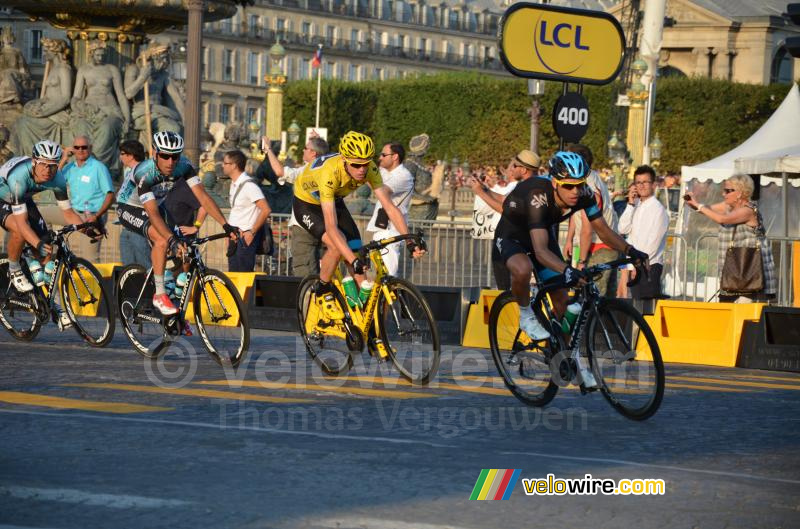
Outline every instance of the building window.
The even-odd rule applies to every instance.
[[[349,81],[353,82],[358,81],[358,69],[357,65],[351,64],[350,64],[348,68],[348,81]]]
[[[298,78],[301,80],[309,79],[311,66],[310,65],[310,59],[304,58],[301,60],[300,67],[298,73]]]
[[[43,36],[42,30],[32,29],[34,30],[30,30],[29,45],[27,61],[30,63],[40,64],[43,62],[42,55],[42,49],[41,40]]]
[[[308,41],[308,40],[312,35],[312,26],[310,22],[303,21],[301,27],[301,32],[302,36],[306,38],[305,40]]]
[[[459,29],[459,12],[454,9],[450,9],[449,11],[448,24],[449,29]]]
[[[335,41],[335,26],[330,25],[326,25],[326,32],[325,34],[326,40],[329,44],[333,44]]]
[[[229,82],[233,80],[234,64],[234,52],[231,50],[223,50],[223,76],[222,80]]]
[[[259,36],[261,28],[260,23],[260,17],[257,15],[252,15],[252,13],[249,17],[248,28],[249,34],[252,36]]]
[[[232,18],[228,18],[223,20],[220,23],[220,31],[224,34],[231,34],[232,32]]]
[[[324,77],[329,79],[333,78],[333,71],[335,64],[334,62],[328,61],[324,61]]]
[[[248,107],[246,112],[246,123],[248,124],[253,122],[257,122],[258,118],[258,109],[250,107]]]
[[[351,49],[356,49],[358,48],[359,38],[359,30],[355,29],[351,29],[350,41],[351,39],[350,45]]]
[[[285,32],[286,28],[286,20],[282,18],[277,18],[276,21],[276,31],[278,34],[282,34]]]
[[[251,85],[259,85],[259,54],[252,52],[248,52],[248,59],[247,72],[248,80]]]
[[[232,104],[222,104],[220,107],[220,122],[227,124],[231,121],[232,109]]]
[[[772,83],[792,83],[793,79],[793,58],[787,51],[785,47],[781,46],[776,53],[772,61],[770,81]]]
[[[374,73],[373,78],[377,80],[382,80],[384,77],[384,72],[383,68],[378,68],[377,66],[374,70]]]

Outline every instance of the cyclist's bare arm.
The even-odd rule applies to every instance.
[[[545,267],[562,274],[567,267],[567,263],[549,249],[548,246],[550,236],[547,230],[540,228],[533,228],[530,232],[535,257],[538,262]]]
[[[153,199],[153,200],[144,201],[142,205],[148,216],[151,225],[162,238],[168,240],[172,235],[172,234],[158,210],[157,201]]]
[[[227,224],[227,221],[218,206],[208,194],[203,185],[199,184],[190,187],[194,195],[209,215],[213,218],[221,225]]]
[[[69,224],[74,224],[76,225],[81,224],[85,221],[70,207],[62,209],[62,213],[66,222]]]
[[[337,216],[335,206],[335,202],[323,201],[320,204],[322,210],[326,234],[335,248],[349,265],[356,257],[355,253],[350,249],[342,233],[339,229],[337,223]]]
[[[408,234],[409,232],[405,219],[402,213],[391,199],[391,189],[385,185],[373,190],[381,205],[386,212],[389,219],[400,234]],[[426,251],[418,247],[414,251],[413,258],[421,257]]]
[[[39,245],[40,239],[31,227],[28,221],[28,215],[26,210],[22,212],[13,214],[14,223],[15,223],[16,230],[23,238],[28,243],[35,248]]]

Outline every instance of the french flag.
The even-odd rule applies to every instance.
[[[318,68],[321,66],[322,58],[322,46],[318,46],[318,47],[311,62],[312,68]]]

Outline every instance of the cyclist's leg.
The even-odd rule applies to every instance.
[[[356,224],[351,214],[342,199],[336,200],[337,226],[344,236],[349,248],[355,252],[361,249],[363,245],[360,233]],[[360,287],[361,282],[365,279],[364,275],[354,273],[352,266],[348,262],[347,266],[350,274],[352,274],[356,282]]]
[[[3,204],[0,210],[0,224],[10,234],[7,246],[7,252],[9,263],[9,274],[13,281],[16,288],[25,292],[32,291],[33,287],[22,272],[20,262],[23,249],[26,243],[23,233],[23,223],[27,223],[36,235],[41,238],[47,234],[47,227],[33,200],[28,199],[25,204],[27,211],[27,221],[17,215],[13,215],[11,204]]]

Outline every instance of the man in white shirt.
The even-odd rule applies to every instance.
[[[634,181],[628,193],[628,203],[619,220],[619,233],[626,235],[629,244],[649,255],[650,270],[648,277],[641,277],[639,282],[631,287],[632,299],[653,299],[661,296],[661,279],[669,220],[669,215],[664,207],[655,197],[655,171],[651,166],[644,165],[637,168],[634,173]],[[631,267],[629,277],[634,278],[637,271]],[[620,280],[620,288],[624,288],[624,283]]]
[[[504,187],[497,185],[497,178],[488,176],[483,182],[473,178],[468,182],[475,194],[473,232],[471,237],[494,239],[494,232],[502,214],[505,197],[514,189],[517,184],[537,174],[541,161],[540,156],[529,150],[522,150],[509,163],[504,174],[509,183]],[[511,288],[510,273],[500,256],[495,254],[493,244],[492,265],[493,273],[498,289],[507,290]],[[479,214],[484,218],[484,230],[475,230]]]
[[[379,155],[379,169],[384,185],[388,187],[392,195],[392,201],[398,208],[408,223],[408,212],[414,188],[414,181],[413,177],[403,164],[405,153],[403,145],[397,142],[385,143]],[[376,205],[367,227],[367,232],[373,232],[373,240],[379,240],[401,234],[389,220],[379,201]],[[384,262],[390,275],[396,275],[399,268],[399,261],[402,245],[398,242],[383,249],[382,254]]]
[[[288,223],[291,234],[292,275],[303,277],[310,274],[319,273],[319,261],[321,257],[321,243],[295,221],[293,210]],[[265,151],[272,169],[278,177],[278,183],[282,185],[293,184],[296,177],[301,174],[308,164],[329,152],[329,147],[326,140],[316,135],[311,135],[303,150],[302,158],[303,164],[293,168],[282,165],[275,154],[268,147]],[[269,139],[265,137],[263,141],[267,145],[271,144]]]
[[[223,174],[232,180],[229,193],[230,207],[228,222],[236,222],[235,226],[239,227],[242,236],[236,241],[230,240],[228,245],[236,245],[236,251],[228,257],[228,268],[230,272],[254,272],[257,249],[263,242],[263,228],[269,216],[271,210],[259,185],[244,171],[246,163],[246,157],[241,151],[236,150],[226,152],[223,158]]]

